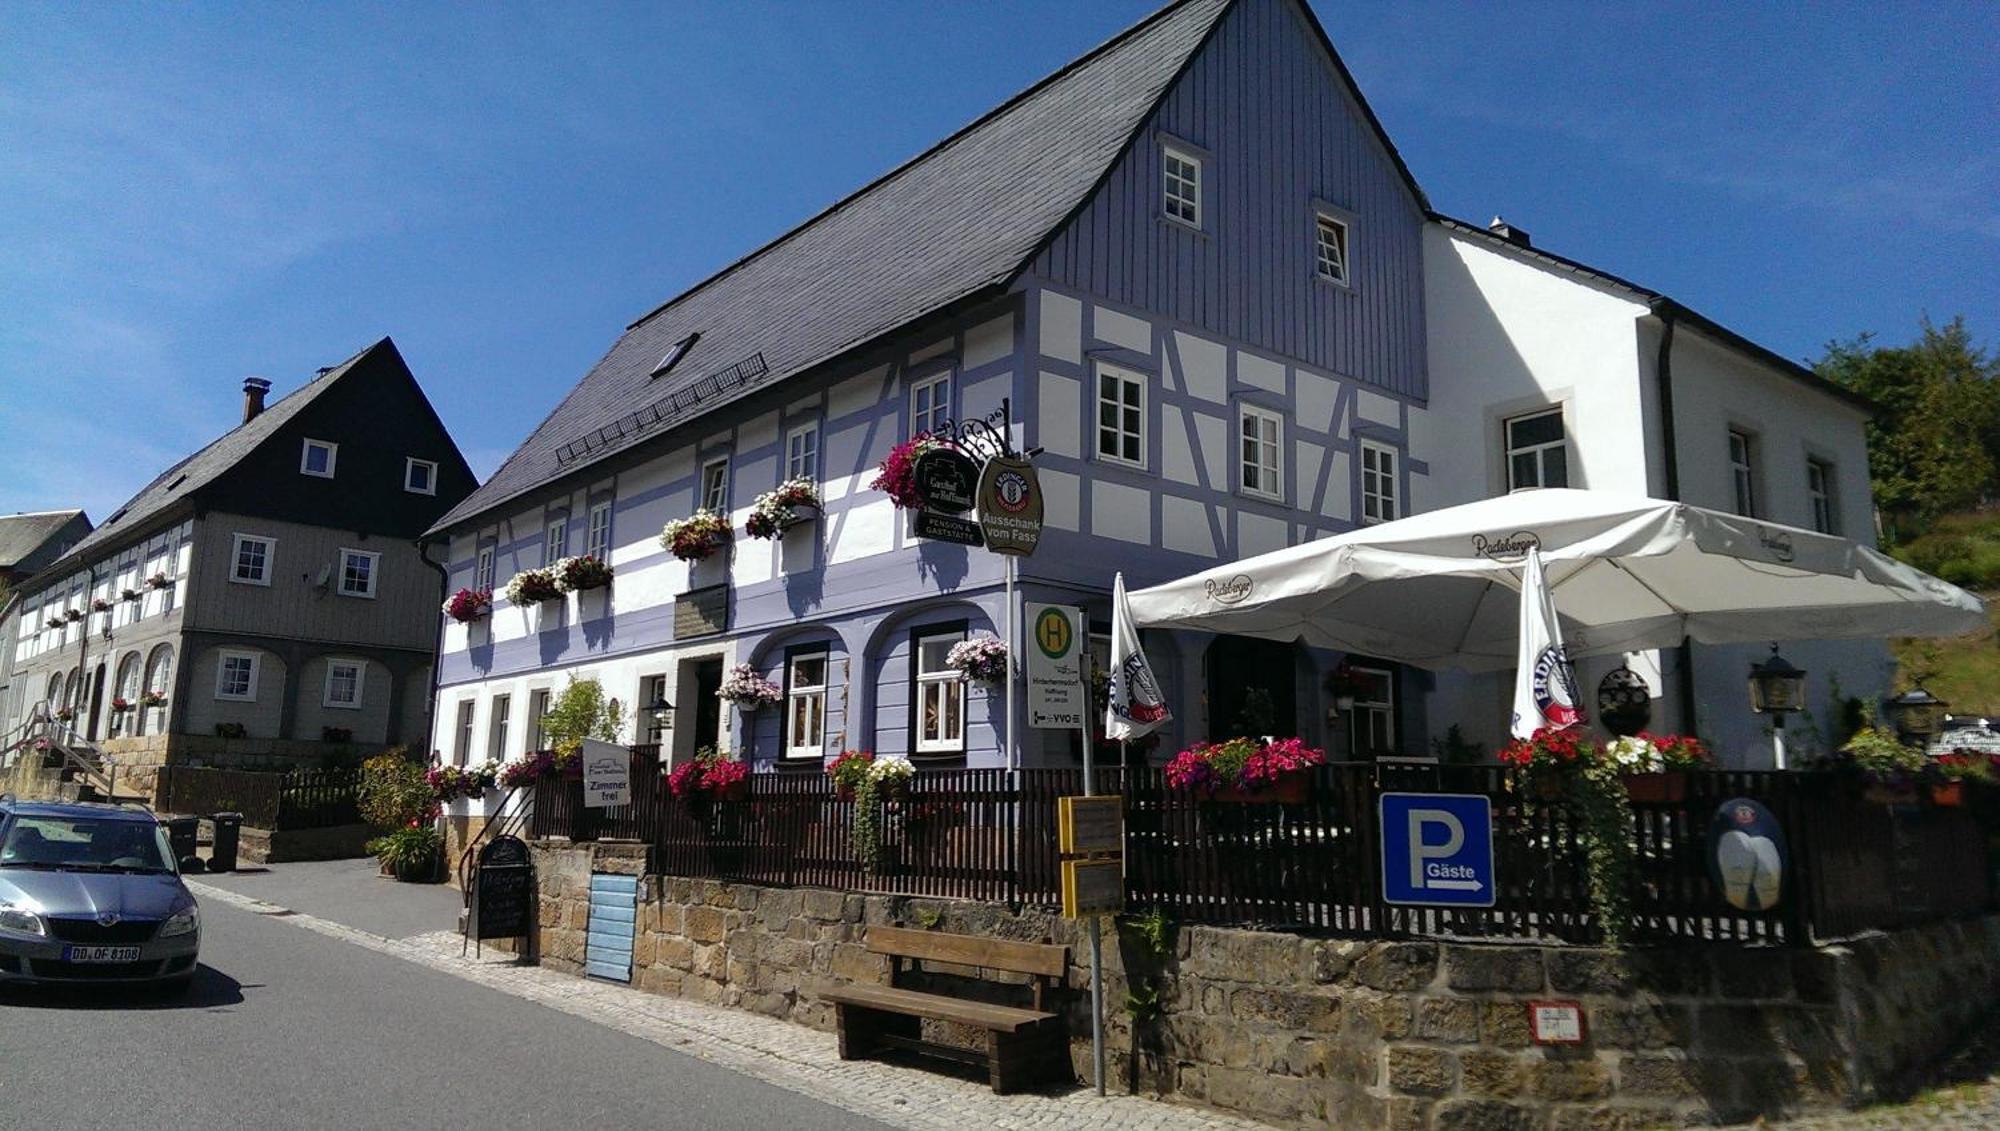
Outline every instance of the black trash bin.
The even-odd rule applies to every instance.
[[[197,849],[199,819],[194,816],[169,818],[162,821],[167,828],[172,852],[177,862],[196,855]]]
[[[213,815],[214,836],[208,867],[212,872],[231,872],[236,869],[241,826],[243,818],[242,814],[233,812],[220,812]]]

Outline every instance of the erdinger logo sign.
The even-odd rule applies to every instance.
[[[1780,563],[1790,563],[1795,559],[1795,549],[1791,534],[1781,530],[1773,530],[1760,526],[1758,530],[1759,543]]]
[[[1125,681],[1125,714],[1130,720],[1140,723],[1150,723],[1166,718],[1167,710],[1162,696],[1143,655],[1137,652],[1126,659],[1120,674]]]
[[[1562,647],[1545,647],[1537,656],[1532,671],[1532,692],[1538,709],[1549,726],[1560,729],[1574,725],[1584,720],[1573,669]]]
[[[1225,605],[1234,605],[1246,599],[1252,593],[1253,583],[1248,574],[1239,574],[1227,579],[1210,579],[1205,582],[1206,595],[1212,600]]]
[[[1532,532],[1523,530],[1507,535],[1490,537],[1484,534],[1474,534],[1471,538],[1473,550],[1478,555],[1495,560],[1506,561],[1524,558],[1530,548],[1540,548],[1539,536]]]

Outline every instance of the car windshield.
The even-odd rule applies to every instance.
[[[35,868],[64,870],[138,872],[173,872],[171,848],[164,828],[156,823],[84,817],[22,815],[13,821],[0,845],[0,868]]]

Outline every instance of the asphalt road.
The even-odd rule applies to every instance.
[[[185,1000],[149,1000],[131,992],[0,991],[0,1129],[47,1131],[140,1127],[193,1131],[246,1128],[298,1129],[527,1128],[845,1129],[878,1126],[865,1119],[577,1018],[364,948],[210,900],[204,902],[203,964]]]

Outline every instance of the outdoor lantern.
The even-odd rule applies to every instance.
[[[1757,713],[1777,715],[1781,727],[1783,715],[1805,710],[1805,671],[1794,667],[1781,656],[1774,642],[1771,656],[1763,664],[1752,664],[1749,686],[1752,709]]]
[[[674,707],[663,699],[657,699],[647,708],[656,731],[663,733],[672,729]]]
[[[1884,706],[1898,732],[1907,739],[1926,739],[1941,731],[1949,704],[1919,686],[1889,699]]]

